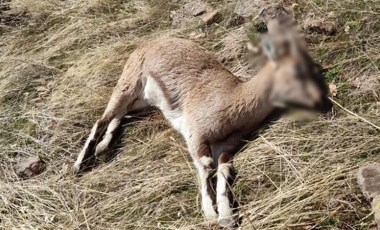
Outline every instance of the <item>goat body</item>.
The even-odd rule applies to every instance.
[[[219,224],[223,226],[230,226],[235,224],[231,202],[229,197],[230,189],[228,182],[233,170],[231,159],[240,145],[242,138],[254,130],[272,112],[275,107],[271,97],[275,84],[282,84],[276,82],[276,77],[280,74],[289,74],[295,62],[292,58],[284,58],[280,65],[288,68],[279,68],[270,61],[261,69],[257,75],[247,82],[242,81],[223,66],[214,55],[206,51],[191,41],[175,38],[162,38],[143,45],[138,48],[131,54],[103,115],[95,124],[87,141],[74,166],[77,173],[83,169],[88,159],[101,153],[108,149],[122,118],[128,113],[144,109],[152,106],[158,108],[175,129],[182,134],[199,174],[200,184],[200,190],[202,197],[202,208],[206,217],[210,219],[218,219]],[[210,174],[217,167],[217,180],[216,185],[212,182]]]

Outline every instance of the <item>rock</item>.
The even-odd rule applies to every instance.
[[[366,197],[368,199],[373,199],[375,196],[380,195],[380,163],[372,163],[372,164],[365,166],[364,166],[359,169],[358,176],[358,183],[363,193]]]
[[[337,31],[336,24],[335,22],[331,21],[324,21],[326,22],[322,22],[319,24],[319,28],[321,32],[327,35],[335,35]]]
[[[361,167],[358,172],[357,179],[357,180],[362,192],[367,199],[372,201],[371,203],[373,214],[374,212],[374,218],[376,223],[378,227],[379,230],[380,228],[380,163],[372,163],[372,164]]]
[[[230,18],[228,22],[229,26],[237,26],[241,25],[245,23],[245,18],[242,16],[234,13],[231,18]]]
[[[172,21],[172,25],[175,26],[180,26],[196,20],[200,18],[202,19],[202,21],[208,25],[217,22],[221,19],[221,14],[219,10],[214,9],[209,5],[199,0],[195,0],[197,1],[190,1],[181,7],[178,11],[174,11],[170,12],[170,17]],[[198,16],[202,16],[202,18],[200,17]]]
[[[310,20],[304,25],[305,29],[313,33],[323,34],[328,35],[335,35],[337,31],[336,23],[333,21],[328,21],[314,20]]]
[[[234,13],[246,18],[249,17],[254,16],[258,16],[262,10],[266,8],[268,6],[274,4],[275,4],[279,1],[267,0],[238,0],[235,7],[234,12]]]
[[[172,21],[172,25],[176,26],[181,25],[183,25],[194,20],[197,16],[203,15],[207,10],[209,6],[205,3],[199,0],[194,0],[196,1],[191,1],[182,6],[179,10],[170,12],[170,16]]]
[[[193,1],[195,2],[190,2],[184,6],[188,8],[186,10],[190,12],[195,18],[195,16],[199,16],[203,14],[207,11],[207,5],[204,3],[200,1]]]
[[[260,11],[260,16],[262,19],[266,24],[274,19],[278,19],[282,24],[290,22],[294,21],[293,20],[293,19],[289,12],[284,8],[282,4],[279,4],[276,3],[268,5]]]
[[[17,175],[21,178],[26,179],[39,174],[43,172],[44,171],[46,167],[45,163],[41,160],[39,156],[29,156],[31,157],[21,158],[16,161],[18,161],[14,167],[14,169]]]
[[[268,24],[275,19],[279,21],[281,25],[288,25],[293,22],[293,18],[289,12],[285,9],[281,3],[277,3],[277,1],[253,0],[239,0],[236,6],[234,13],[243,17],[254,16],[260,20],[255,20],[255,26],[260,29],[257,30],[261,32],[266,32],[268,27],[270,29]],[[265,27],[264,31],[260,28],[264,28]]]
[[[206,23],[208,25],[212,24],[216,22],[220,21],[221,17],[221,15],[219,11],[218,10],[214,10],[209,12],[202,18],[202,19],[204,23]]]
[[[265,3],[265,1],[261,0],[239,0],[236,5],[234,11],[234,13],[243,17],[247,17],[259,15],[259,13],[262,7]]]
[[[336,97],[338,93],[338,90],[336,84],[332,82],[332,84],[331,82],[328,86],[329,90],[329,94],[333,97]]]
[[[275,18],[283,18],[284,16],[291,19],[291,15],[289,13],[283,6],[279,1],[257,0],[239,0],[236,5],[235,8],[234,13],[243,17],[258,16],[265,21],[265,23]]]

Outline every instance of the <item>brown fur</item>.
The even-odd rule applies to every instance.
[[[200,173],[202,186],[207,186],[208,195],[202,194],[204,196],[211,196],[212,204],[216,204],[214,188],[212,181],[212,171],[219,163],[218,173],[226,173],[226,183],[233,169],[231,161],[242,139],[259,125],[275,107],[277,103],[296,103],[311,107],[320,102],[323,92],[315,82],[312,71],[308,72],[309,68],[313,63],[304,50],[286,36],[282,37],[274,33],[276,39],[265,38],[263,48],[268,57],[268,61],[255,77],[244,83],[218,62],[216,57],[202,48],[190,41],[176,38],[164,38],[149,42],[136,49],[131,55],[117,84],[102,118],[98,121],[94,135],[89,137],[90,143],[84,147],[85,158],[81,153],[75,165],[76,171],[80,171],[84,161],[94,150],[93,141],[100,140],[102,135],[106,136],[99,145],[108,147],[110,138],[119,121],[127,112],[152,106],[157,106],[185,139],[190,153]],[[223,225],[230,225],[233,221],[232,217],[220,216],[219,222]],[[229,189],[220,184],[223,189],[218,196],[221,201],[225,202],[224,195],[230,193]],[[209,207],[204,210],[209,218],[217,214]],[[218,212],[231,213],[225,206],[218,206]],[[106,135],[103,128],[115,120],[115,127],[109,126]],[[209,162],[214,156],[214,164]],[[205,197],[205,205],[210,205]]]

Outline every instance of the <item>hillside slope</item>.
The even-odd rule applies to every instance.
[[[92,125],[101,114],[113,88],[131,51],[142,41],[160,36],[174,36],[191,39],[220,56],[223,63],[244,78],[249,78],[256,68],[249,66],[245,48],[246,41],[254,39],[266,27],[258,15],[259,8],[250,3],[259,1],[204,0],[207,4],[220,11],[221,16],[216,23],[205,24],[199,17],[189,17],[184,0],[11,0],[1,0],[0,6],[0,229],[209,229],[200,210],[196,176],[182,139],[156,111],[145,119],[131,119],[124,125],[125,130],[115,158],[108,162],[104,162],[81,178],[73,177],[71,167]],[[376,0],[298,0],[290,2],[286,0],[283,4],[295,18],[305,33],[314,58],[327,69],[326,78],[330,84],[337,87],[333,99],[345,109],[336,105],[331,112],[307,121],[295,121],[290,117],[285,117],[261,132],[256,139],[247,143],[247,148],[235,158],[238,178],[233,191],[241,209],[242,229],[367,229],[372,221],[368,203],[361,194],[356,182],[356,173],[359,166],[379,159],[380,141],[379,130],[362,118],[380,126],[380,53],[380,2]],[[47,164],[46,172],[27,180],[19,179],[13,169],[15,158],[37,153]]]

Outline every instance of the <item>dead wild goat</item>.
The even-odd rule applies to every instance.
[[[79,173],[85,169],[88,159],[93,158],[108,149],[125,114],[153,107],[158,108],[174,128],[182,134],[199,175],[203,212],[207,219],[218,219],[219,225],[226,227],[236,225],[231,199],[229,179],[233,170],[232,159],[243,138],[252,133],[276,107],[292,104],[315,110],[327,101],[325,86],[318,69],[294,30],[281,26],[274,20],[268,27],[269,32],[262,37],[260,49],[267,58],[267,62],[255,77],[246,82],[240,80],[218,61],[216,57],[190,41],[176,38],[162,38],[140,46],[130,56],[102,117],[95,123],[84,147],[74,165],[75,172]],[[216,185],[211,174],[216,171]]]

